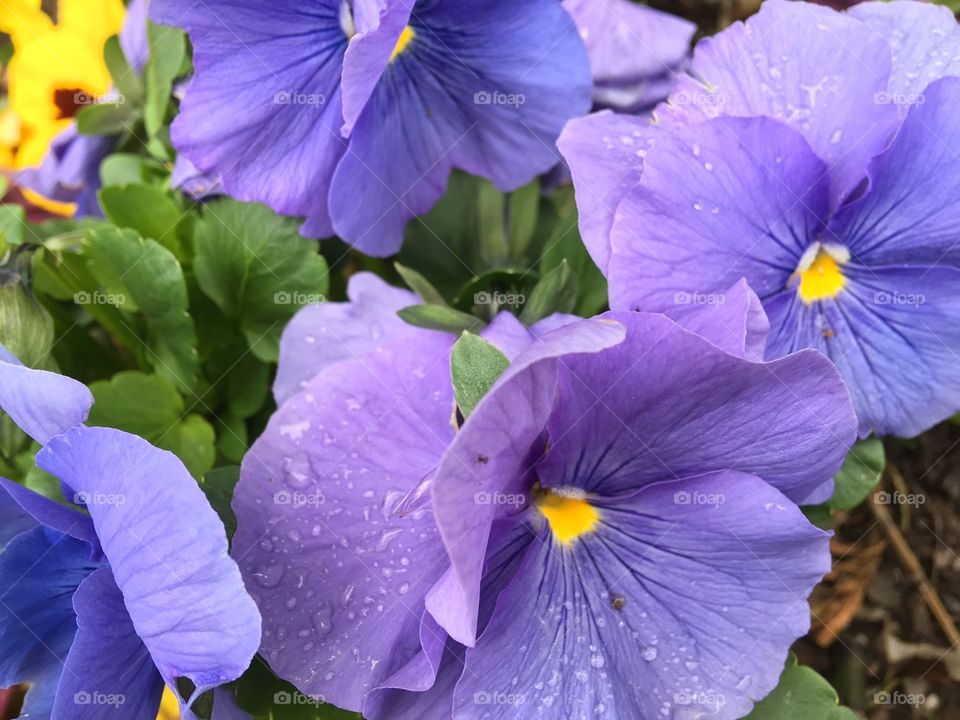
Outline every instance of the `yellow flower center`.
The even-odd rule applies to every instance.
[[[415,38],[415,33],[412,28],[408,25],[403,30],[392,53],[390,60],[391,62],[405,50],[410,43]]]
[[[179,703],[175,694],[169,687],[165,687],[158,715],[156,720],[180,720],[181,716]]]
[[[847,249],[837,246],[825,246],[817,244],[807,255],[813,254],[813,258],[802,261],[799,269],[800,283],[798,289],[799,296],[803,302],[809,305],[816,301],[836,297],[844,287],[846,282],[840,266],[850,257]]]
[[[542,490],[538,494],[536,505],[546,518],[555,537],[562,545],[569,546],[577,539],[583,535],[594,531],[600,519],[599,513],[585,498],[568,493],[563,493],[547,490]]]

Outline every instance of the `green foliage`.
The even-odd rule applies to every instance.
[[[791,654],[777,688],[768,696],[755,706],[754,710],[747,716],[746,720],[781,720],[796,718],[806,720],[857,720],[857,715],[850,709],[840,706],[836,692],[827,681],[810,668],[798,665],[796,657]]]
[[[460,339],[455,343],[451,356],[451,376],[458,408],[465,419],[471,414],[476,406],[508,367],[510,363],[506,356],[494,346],[481,338],[468,332],[464,332]]]

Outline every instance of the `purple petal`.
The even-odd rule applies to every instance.
[[[871,185],[863,197],[842,209],[831,224],[831,230],[851,251],[857,260],[870,265],[917,264],[933,265],[943,263],[960,266],[960,208],[953,200],[960,191],[960,158],[950,149],[960,147],[960,125],[957,121],[957,108],[960,104],[960,78],[946,78],[935,82],[924,91],[924,102],[912,107],[890,147],[871,162],[869,169]]]
[[[320,696],[340,707],[359,711],[366,693],[402,671],[421,651],[421,631],[434,626],[424,622],[424,596],[449,565],[428,503],[405,502],[428,482],[453,434],[454,401],[449,375],[449,354],[454,338],[438,332],[382,346],[365,357],[332,365],[281,406],[244,461],[233,502],[239,527],[232,547],[265,621],[261,652],[274,671],[309,696]],[[407,671],[423,675],[403,679],[405,686],[431,682],[435,670],[428,661]]]
[[[51,438],[85,422],[94,398],[87,387],[72,379],[55,373],[27,368],[21,364],[0,360],[0,406],[26,434],[42,445],[47,444]]]
[[[132,69],[136,72],[141,72],[149,57],[149,48],[147,34],[147,23],[146,0],[130,0],[119,40],[125,56]]]
[[[330,179],[346,144],[341,137],[340,73],[347,40],[340,18],[342,0],[320,0],[308,4],[284,0],[266,5],[256,0],[239,0],[218,5],[216,12],[191,0],[152,0],[148,10],[153,21],[186,28],[193,46],[195,72],[172,128],[173,145],[202,171],[222,178],[225,191],[236,199],[261,202],[284,214],[308,217],[303,231],[318,237],[333,234],[327,206]]]
[[[579,226],[584,243],[599,268],[607,275],[610,257],[610,235],[618,205],[639,182],[643,167],[643,158],[662,132],[646,118],[624,115],[604,111],[582,118],[574,119],[567,124],[558,141],[558,146],[572,173],[579,215]]]
[[[589,63],[572,21],[556,0],[532,0],[519,4],[505,0],[462,0],[456,3],[433,3],[415,11],[410,26],[415,34],[408,47],[390,63],[355,125],[348,152],[336,170],[331,191],[331,214],[338,234],[363,252],[383,257],[400,249],[405,222],[428,211],[443,193],[453,167],[489,179],[502,191],[517,189],[558,162],[554,144],[565,122],[588,111],[590,102]],[[357,197],[363,197],[363,212],[358,212]]]
[[[849,15],[860,20],[883,36],[890,45],[893,53],[893,70],[886,93],[878,97],[879,101],[907,107],[918,102],[926,86],[939,78],[960,75],[960,33],[955,16],[948,8],[929,3],[913,2],[864,2],[849,9]]]
[[[826,165],[813,154],[804,138],[785,124],[768,118],[720,118],[684,129],[656,143],[647,156],[640,183],[621,204],[613,230],[613,254],[609,277],[612,308],[674,313],[696,305],[715,303],[727,289],[744,277],[762,299],[785,288],[810,243],[814,241],[827,214],[829,181]]]
[[[490,498],[497,494],[521,496],[528,491],[531,468],[544,449],[544,428],[556,397],[556,382],[559,360],[564,364],[580,353],[596,353],[623,341],[623,328],[617,323],[593,320],[582,320],[562,327],[544,336],[518,357],[479,404],[447,450],[432,483],[433,508],[454,570],[444,594],[433,594],[427,598],[427,608],[445,630],[457,641],[470,646],[475,641],[478,618],[480,581],[492,522],[511,508],[491,503]]]
[[[39,523],[84,542],[89,546],[88,551],[92,557],[100,553],[100,543],[93,524],[87,515],[51,500],[19,484],[0,477],[0,494],[8,506],[11,501],[34,521],[31,525]],[[82,497],[70,497],[70,501],[82,500]]]
[[[770,324],[759,299],[744,279],[726,291],[716,296],[713,303],[687,306],[689,312],[676,314],[674,318],[684,328],[709,340],[726,352],[757,362],[763,361]]]
[[[860,266],[852,263],[844,267],[846,286],[835,299],[807,307],[792,293],[784,293],[767,305],[773,327],[768,352],[776,355],[797,347],[815,347],[830,357],[850,387],[860,424],[860,434],[915,436],[960,410],[960,331],[955,320],[960,312],[960,272],[957,268],[916,266]]]
[[[244,589],[238,568],[228,555],[224,527],[190,473],[173,454],[158,449],[138,437],[108,428],[76,428],[52,440],[37,456],[37,466],[60,478],[85,496],[87,507],[133,623],[165,681],[172,686],[176,678],[185,677],[194,682],[200,692],[235,679],[247,669],[260,641],[260,620],[255,605]]]
[[[487,327],[481,332],[481,336],[496,347],[511,360],[515,359],[533,343],[535,338],[532,330],[523,325],[517,317],[508,311],[501,311]]]
[[[595,84],[619,84],[636,83],[672,71],[684,61],[688,54],[696,26],[687,20],[624,0],[564,0],[563,6],[572,15],[587,48]]]
[[[836,207],[864,178],[868,161],[881,150],[900,119],[895,105],[878,104],[875,97],[886,91],[891,69],[891,50],[886,40],[860,21],[830,9],[809,3],[767,0],[757,15],[701,42],[696,49],[689,76],[679,79],[668,105],[659,113],[667,126],[674,127],[721,115],[775,117],[802,133],[816,153],[830,167],[832,207]]]
[[[0,643],[4,650],[0,658],[0,687],[8,687],[20,683],[31,683],[23,711],[26,717],[49,718],[66,657],[77,629],[76,619],[71,599],[78,585],[99,566],[90,560],[89,545],[47,528],[36,528],[18,536],[5,547],[0,555]]]
[[[77,633],[65,662],[54,708],[54,716],[74,720],[101,720],[105,717],[121,716],[126,720],[156,720],[164,687],[163,680],[132,623],[120,591],[109,568],[101,568],[85,579],[72,597],[76,613]]]
[[[396,311],[421,302],[414,293],[391,286],[374,274],[364,272],[350,277],[347,292],[349,303],[328,303],[308,306],[299,311],[287,326],[281,338],[279,367],[274,385],[274,394],[278,405],[303,388],[310,380],[324,369],[342,360],[359,359],[371,354],[378,348],[397,340],[431,336],[435,334],[409,325],[397,316]]]
[[[856,436],[856,421],[848,391],[833,365],[821,354],[807,350],[771,363],[756,363],[725,352],[660,315],[637,313],[609,314],[627,328],[627,341],[598,355],[564,359],[560,376],[561,401],[549,419],[550,451],[536,468],[543,484],[552,487],[577,487],[606,496],[630,493],[651,484],[706,472],[734,470],[759,476],[795,501],[801,500],[836,474]]]
[[[681,713],[686,705],[719,720],[739,719],[776,685],[791,643],[809,628],[808,594],[830,566],[827,534],[813,527],[789,500],[758,478],[730,471],[659,485],[617,502],[597,499],[602,525],[570,547],[559,548],[546,528],[500,600],[491,625],[467,654],[465,672],[456,689],[455,717],[469,720],[532,717],[564,719],[592,715],[601,707],[610,717],[660,720],[663,708]]]

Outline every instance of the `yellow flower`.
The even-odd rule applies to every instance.
[[[110,92],[111,80],[103,58],[103,47],[107,39],[121,30],[125,11],[122,0],[59,0],[58,22],[54,23],[40,8],[40,0],[3,0],[3,11],[0,15],[0,30],[11,35],[15,52],[8,69],[9,101],[21,129],[18,148],[7,145],[5,136],[0,136],[7,153],[13,153],[13,163],[16,168],[36,166],[41,162],[54,138],[66,129],[77,112],[92,100]]]

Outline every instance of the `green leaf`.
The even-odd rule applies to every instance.
[[[476,317],[449,307],[425,304],[412,306],[399,310],[397,314],[407,323],[417,327],[447,332],[458,335],[464,331],[479,332],[487,325],[483,321]]]
[[[240,708],[254,715],[259,720],[343,720],[360,719],[359,715],[320,702],[316,702],[301,694],[289,683],[278,678],[260,657],[256,656],[247,672],[236,683],[236,702]]]
[[[212,467],[214,459],[214,432],[209,423],[198,415],[186,415],[184,402],[173,383],[161,376],[134,371],[117,373],[111,380],[92,383],[90,387],[95,399],[89,420],[90,425],[116,428],[142,437],[161,448],[171,451],[181,459],[193,475],[199,478]]]
[[[119,37],[115,35],[107,40],[104,46],[104,59],[114,85],[122,98],[125,105],[138,106],[143,102],[143,86],[137,73],[131,68],[119,41]]]
[[[806,720],[857,720],[857,715],[847,708],[839,706],[839,700],[836,692],[826,680],[810,668],[798,665],[796,657],[791,653],[778,685],[770,695],[755,706],[754,710],[747,716],[746,720],[781,720],[796,718]]]
[[[24,239],[24,234],[26,227],[26,219],[24,207],[17,205],[0,205],[0,240],[11,246],[15,246],[21,244]],[[0,250],[0,259],[4,253]]]
[[[530,326],[554,313],[568,313],[572,311],[576,303],[577,295],[577,278],[571,272],[565,258],[561,263],[542,278],[534,288],[520,315],[520,320]]]
[[[478,208],[478,223],[481,251],[484,258],[492,265],[498,265],[506,263],[509,258],[506,221],[506,203],[505,196],[488,181],[482,181],[477,198]]]
[[[193,321],[188,312],[187,288],[182,269],[172,253],[153,240],[144,240],[131,230],[108,227],[89,231],[85,247],[91,272],[103,286],[108,299],[113,298],[122,311],[142,314],[146,329],[147,360],[156,372],[166,377],[187,393],[192,392],[198,375],[197,337]]]
[[[828,504],[832,510],[851,510],[859,504],[878,486],[886,464],[883,442],[876,438],[872,438],[855,444],[848,454],[840,471],[835,478],[835,491]]]
[[[53,319],[47,311],[23,286],[19,274],[10,274],[5,278],[0,272],[0,342],[26,366],[43,369],[51,369],[51,359],[50,354],[54,338],[54,326]]]
[[[227,396],[230,413],[241,419],[246,419],[257,413],[263,406],[269,395],[271,378],[269,366],[251,354],[246,354],[239,361],[234,360],[227,379]]]
[[[227,466],[211,470],[204,475],[201,486],[209,502],[224,524],[228,540],[231,540],[237,528],[237,521],[231,505],[234,491],[240,475],[240,468],[236,466]]]
[[[248,449],[248,434],[245,420],[231,413],[227,413],[218,417],[218,434],[217,449],[227,460],[237,463],[241,462]]]
[[[275,362],[278,358],[279,339],[286,322],[302,306],[325,301],[328,284],[328,267],[315,242],[307,240],[299,234],[297,220],[280,217],[266,206],[223,199],[206,205],[202,220],[196,226],[194,240],[195,257],[194,266],[198,284],[204,293],[213,300],[223,313],[237,321],[253,353],[264,362]]]
[[[136,120],[134,109],[125,103],[104,101],[89,105],[80,110],[75,116],[77,129],[80,134],[104,136],[111,135],[119,135],[132,130]]]
[[[178,76],[185,62],[187,54],[186,34],[181,29],[156,24],[148,21],[147,33],[150,52],[144,71],[145,98],[144,103],[144,121],[147,132],[152,139],[163,126],[171,98],[174,81]]]
[[[116,186],[142,184],[155,184],[159,186],[169,178],[169,171],[160,163],[155,160],[138,154],[120,152],[111,154],[101,163],[100,170],[101,182],[103,186]],[[165,195],[165,201],[170,198]]]
[[[540,184],[537,179],[533,182],[517,190],[508,197],[509,239],[511,259],[519,263],[524,257],[534,236],[537,225],[540,200]]]
[[[184,214],[169,194],[160,189],[140,184],[127,184],[103,187],[99,193],[100,203],[108,219],[118,226],[135,230],[144,238],[154,240],[171,251],[178,258],[184,258],[184,253],[180,235]]]
[[[423,299],[425,303],[443,306],[447,304],[444,298],[428,280],[418,272],[399,263],[395,263],[395,268],[409,288]]]
[[[498,379],[509,366],[510,362],[502,352],[490,343],[476,335],[465,331],[453,347],[451,358],[451,375],[457,404],[465,420]]]

